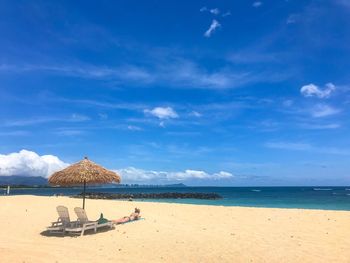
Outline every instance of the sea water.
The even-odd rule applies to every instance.
[[[185,199],[145,199],[137,201],[146,201],[203,205],[235,206],[256,207],[283,208],[325,209],[328,210],[346,210],[350,211],[350,187],[173,187],[121,188],[93,188],[91,187],[86,190],[92,192],[119,193],[154,193],[175,192],[184,193],[189,192],[212,193],[217,193],[224,198],[217,200]],[[81,193],[82,188],[37,188],[33,189],[11,189],[11,195],[32,195],[51,196],[55,194],[70,195]]]

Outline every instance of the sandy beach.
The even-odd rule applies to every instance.
[[[101,200],[87,200],[86,210],[90,219],[97,219],[102,211],[107,219],[115,219],[131,213],[134,207],[140,207],[144,220],[116,226],[115,229],[88,234],[82,237],[61,236],[47,236],[42,233],[49,224],[57,219],[56,205],[65,205],[70,209],[71,218],[75,219],[73,208],[81,205],[81,200],[66,197],[6,196],[0,198],[1,203],[0,210],[0,262],[159,262],[350,262],[350,212],[337,211],[228,207],[156,203]]]

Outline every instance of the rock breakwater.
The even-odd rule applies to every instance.
[[[199,199],[214,200],[223,198],[219,194],[215,193],[179,193],[175,192],[159,193],[132,193],[134,194],[126,193],[107,193],[97,192],[95,193],[89,192],[85,194],[85,198],[92,199]],[[74,198],[82,198],[82,193],[78,194],[79,195],[71,196]]]

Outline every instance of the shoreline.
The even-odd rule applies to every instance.
[[[172,201],[166,202],[170,199],[163,198],[165,199],[136,199],[131,201],[127,199],[91,199],[87,198],[86,201],[87,202],[90,200],[110,201],[114,201],[119,202],[117,201],[132,203],[130,204],[139,202],[142,203],[166,204],[173,205],[171,204],[178,205],[176,204],[182,205],[205,206],[214,207],[231,208],[229,207],[237,208],[241,208],[274,209],[299,210],[303,210],[328,211],[350,212],[350,210],[344,209],[340,209],[328,208],[330,209],[322,208],[316,208],[294,207],[280,207],[264,206],[242,205],[234,205],[212,204],[199,203],[173,202]],[[26,196],[31,197],[52,197],[69,198],[81,200],[83,199],[72,196],[68,195],[61,195],[57,196],[49,195],[35,195],[27,194],[15,195],[9,194],[11,195],[0,195],[0,197]],[[176,200],[192,200],[190,199],[173,199]],[[216,200],[205,200],[207,201],[211,201],[215,202]],[[204,200],[202,199],[192,199],[195,200]]]

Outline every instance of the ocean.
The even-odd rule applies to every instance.
[[[221,195],[224,199],[214,200],[184,199],[145,199],[136,201],[146,201],[203,205],[230,206],[258,207],[281,208],[321,209],[328,210],[345,210],[350,211],[350,187],[172,187],[126,188],[94,188],[90,187],[86,190],[90,192],[121,193],[152,193],[175,192],[184,193],[188,192],[215,193]],[[11,195],[28,195],[51,196],[55,194],[72,195],[80,193],[83,190],[80,188],[35,188],[31,189],[11,189]]]

